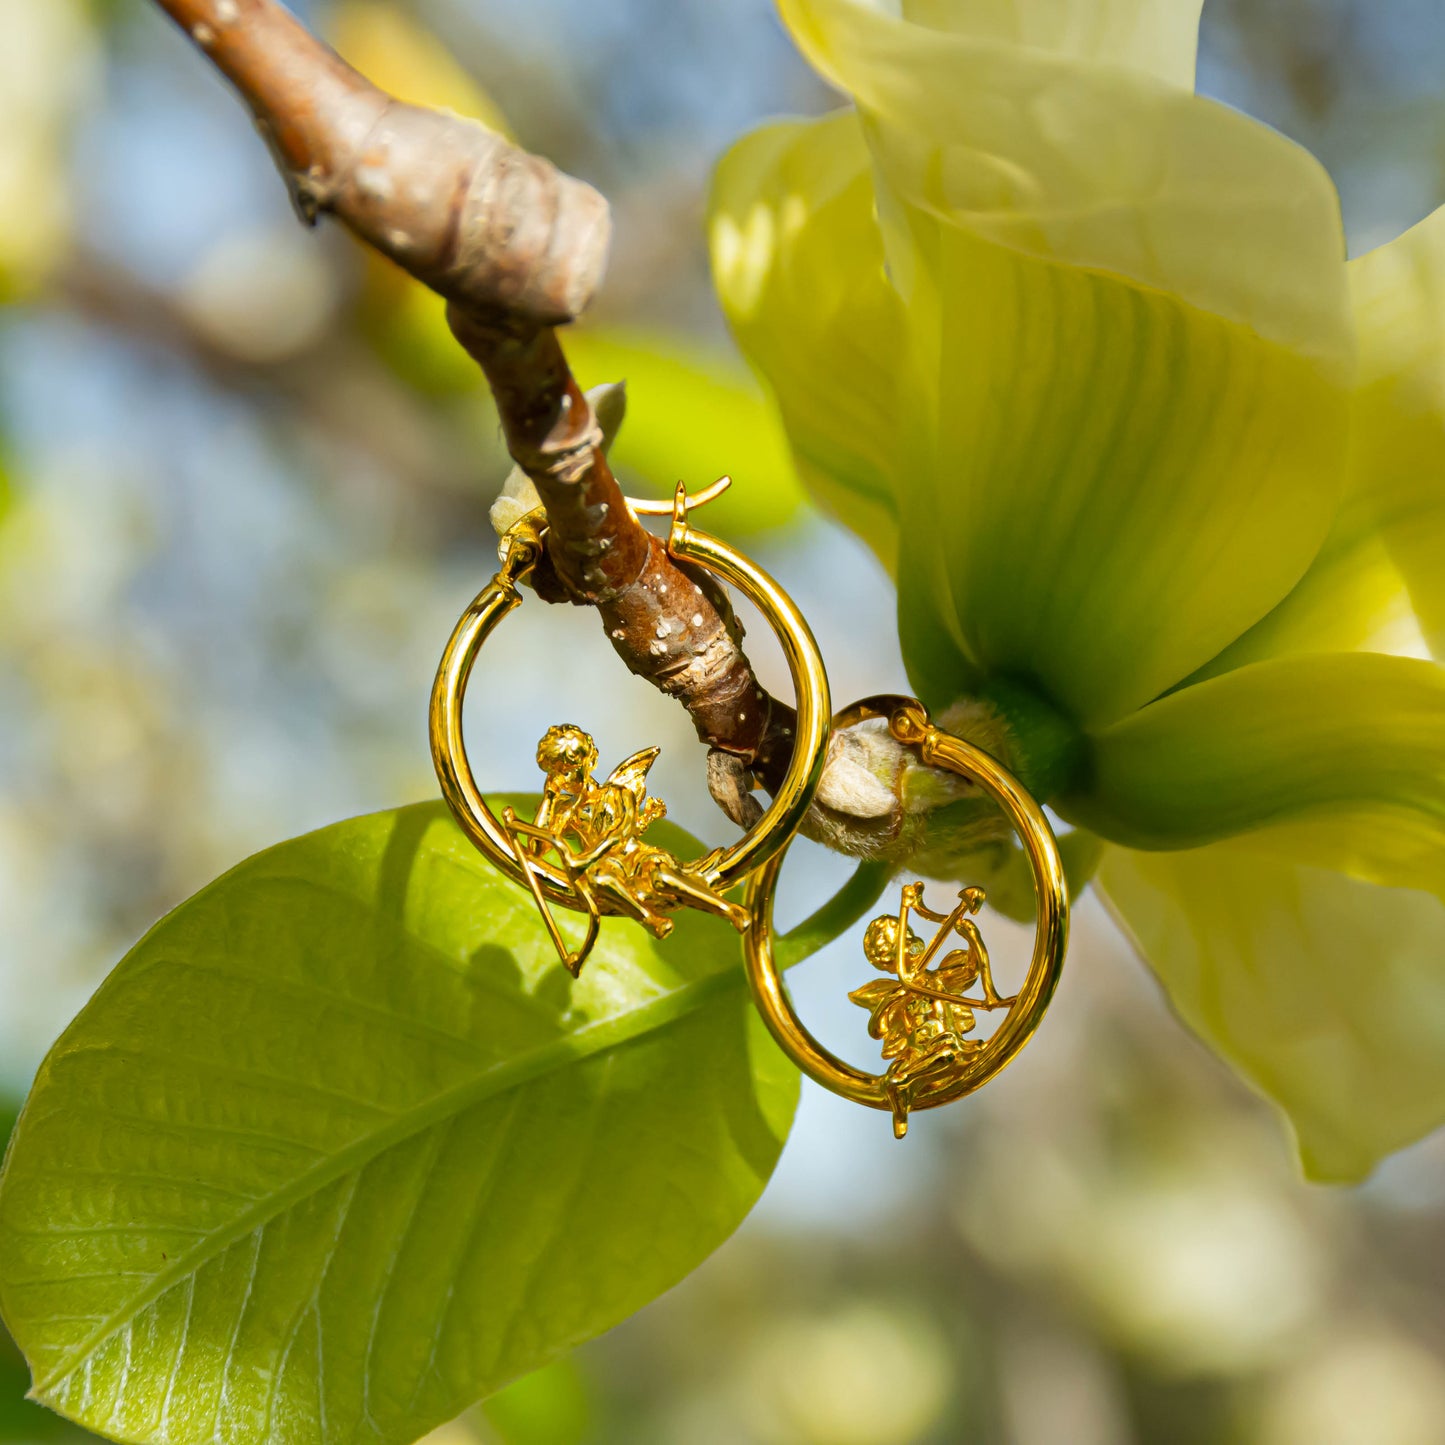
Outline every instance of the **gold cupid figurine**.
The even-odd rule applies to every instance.
[[[959,1066],[983,1051],[983,1043],[965,1038],[976,1026],[976,1011],[1009,1008],[1016,1000],[999,996],[993,983],[987,950],[972,916],[984,903],[984,891],[974,886],[960,890],[958,906],[948,915],[925,908],[921,882],[904,886],[899,914],[874,918],[865,933],[864,950],[870,964],[893,977],[872,982],[848,994],[853,1002],[870,1010],[869,1035],[883,1041],[882,1057],[890,1061],[883,1083],[893,1115],[895,1137],[904,1138],[916,1093],[927,1090],[931,1083],[947,1083],[959,1073]],[[927,947],[909,925],[910,913],[941,926]],[[935,967],[930,967],[945,942],[957,937],[965,946],[949,951]],[[982,998],[969,997],[964,991],[977,982],[982,987]]]
[[[564,724],[551,727],[538,745],[537,763],[547,777],[534,821],[520,820],[511,807],[503,809],[504,826],[562,962],[575,977],[595,942],[603,913],[620,913],[643,924],[655,937],[665,938],[675,926],[668,913],[686,905],[725,919],[741,932],[749,926],[749,911],[713,889],[705,874],[710,857],[685,864],[664,848],[642,841],[642,833],[667,814],[663,799],[647,796],[647,775],[661,750],[651,746],[627,758],[600,785],[593,776],[599,755],[592,737],[576,725]],[[531,865],[550,850],[555,852],[588,923],[584,941],[575,951],[566,946]]]
[[[479,652],[505,618],[523,604],[522,584],[546,553],[548,527],[540,509],[517,520],[500,541],[500,570],[462,614],[442,654],[429,706],[429,738],[441,791],[465,836],[501,873],[529,889],[561,960],[575,977],[599,936],[600,917],[621,916],[639,922],[660,939],[671,931],[670,913],[693,907],[747,930],[752,914],[746,906],[728,901],[728,893],[786,847],[812,804],[822,774],[830,728],[830,703],[826,672],[807,621],[779,585],[745,555],[690,525],[690,512],[727,486],[726,478],[693,498],[680,483],[670,506],[625,499],[637,514],[672,513],[667,555],[734,587],[760,610],[778,637],[797,696],[793,752],[768,804],[741,837],[688,862],[641,838],[648,827],[666,814],[665,804],[647,796],[647,775],[658,754],[654,747],[632,755],[601,784],[593,778],[598,753],[591,737],[574,725],[553,726],[541,741],[536,758],[546,777],[543,798],[532,821],[519,819],[513,809],[494,814],[469,762],[462,724],[463,705]],[[553,911],[559,908],[583,913],[587,920],[583,942],[569,950]]]

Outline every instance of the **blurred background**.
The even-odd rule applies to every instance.
[[[158,915],[251,851],[339,818],[434,795],[423,722],[431,672],[454,619],[493,568],[487,510],[507,470],[490,401],[429,296],[331,230],[300,230],[264,150],[231,96],[146,0],[0,0],[0,1138],[45,1049],[107,971]],[[1445,1445],[1445,1143],[1427,1140],[1352,1192],[1304,1186],[1284,1127],[1171,1019],[1149,977],[1089,902],[1059,1000],[1039,1041],[975,1102],[921,1119],[902,1147],[879,1117],[806,1088],[797,1127],[766,1198],[736,1237],[687,1283],[622,1327],[438,1434],[437,1445]],[[730,472],[737,484],[709,521],[778,572],[816,624],[840,700],[900,685],[890,586],[861,546],[815,517],[799,496],[768,404],[729,346],[707,286],[702,220],[708,171],[728,140],[766,116],[835,104],[795,56],[765,0],[343,0],[296,7],[373,78],[402,95],[481,115],[605,190],[619,231],[606,295],[569,346],[584,383],[628,379],[632,408],[614,457],[631,489],[659,495]],[[1286,130],[1325,160],[1340,186],[1353,251],[1385,241],[1445,199],[1445,9],[1435,0],[1208,0],[1200,87]],[[702,755],[682,715],[621,671],[589,617],[532,605],[510,623],[482,666],[536,683],[502,716],[479,679],[470,736],[484,784],[529,786],[535,737],[564,713],[596,732],[607,763],[649,740],[665,744],[659,786],[680,821],[705,835],[727,831],[702,789]],[[857,938],[841,942],[794,976],[801,1007],[835,1046],[867,1062],[859,1015],[841,996],[857,980]],[[0,1335],[0,1441],[77,1438],[23,1400],[24,1366]],[[788,871],[786,908],[800,917],[846,875],[840,860],[805,854]],[[536,665],[565,648],[566,678]],[[1024,941],[995,919],[1003,955]]]

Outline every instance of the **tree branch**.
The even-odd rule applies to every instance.
[[[274,0],[156,0],[239,92],[252,111],[308,224],[325,211],[446,299],[452,330],[488,376],[511,454],[534,482],[548,516],[550,570],[536,580],[541,596],[596,606],[610,641],[627,666],[688,707],[701,740],[738,762],[709,769],[719,801],[742,823],[752,815],[746,792],[754,769],[766,784],[780,777],[791,749],[792,709],[765,694],[741,648],[739,629],[720,587],[677,566],[629,512],[602,450],[600,428],[567,365],[553,326],[575,318],[600,283],[610,226],[605,202],[596,192],[470,120],[397,102],[378,90],[309,33]]]
[[[312,225],[321,212],[332,213],[365,241],[466,312],[517,327],[554,325],[574,319],[592,299],[605,267],[611,228],[607,204],[595,190],[521,150],[475,121],[396,101],[377,88],[311,35],[275,0],[156,0],[240,93],[272,151],[303,220]]]
[[[554,328],[575,318],[590,302],[604,271],[611,222],[601,195],[471,120],[398,102],[373,86],[273,0],[155,0],[240,93],[272,150],[304,221],[330,212],[362,239],[447,300],[450,327],[492,385],[509,451],[534,484],[548,517],[548,556],[532,579],[541,597],[596,607],[609,640],[628,668],[685,705],[709,748],[708,784],[713,796],[735,822],[747,827],[761,810],[750,791],[779,784],[792,751],[795,711],[763,690],[741,646],[742,633],[722,588],[710,576],[676,563],[629,511],[606,459],[598,420],[569,370]],[[885,731],[863,749],[835,744],[808,830],[837,849],[865,857],[897,858],[917,845],[906,783],[914,761]]]

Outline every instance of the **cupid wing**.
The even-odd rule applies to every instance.
[[[620,787],[628,791],[640,802],[647,792],[647,777],[660,752],[660,747],[654,746],[639,751],[625,760],[614,769],[607,779],[607,784]]]
[[[883,1038],[887,1030],[895,1025],[895,1006],[900,1006],[906,1002],[907,992],[894,980],[877,979],[847,994],[851,1002],[869,1010],[870,1016],[868,1031],[870,1036],[876,1039]]]

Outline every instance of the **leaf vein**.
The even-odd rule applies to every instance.
[[[574,1065],[605,1049],[619,1047],[665,1027],[743,986],[742,970],[722,969],[635,1008],[585,1027],[485,1069],[477,1075],[435,1095],[329,1155],[323,1155],[309,1169],[238,1215],[227,1227],[209,1232],[192,1248],[154,1276],[150,1285],[118,1309],[94,1334],[71,1349],[34,1387],[39,1391],[50,1392],[93,1351],[174,1283],[256,1227],[392,1146],[418,1134],[435,1123],[521,1085],[542,1074]]]

